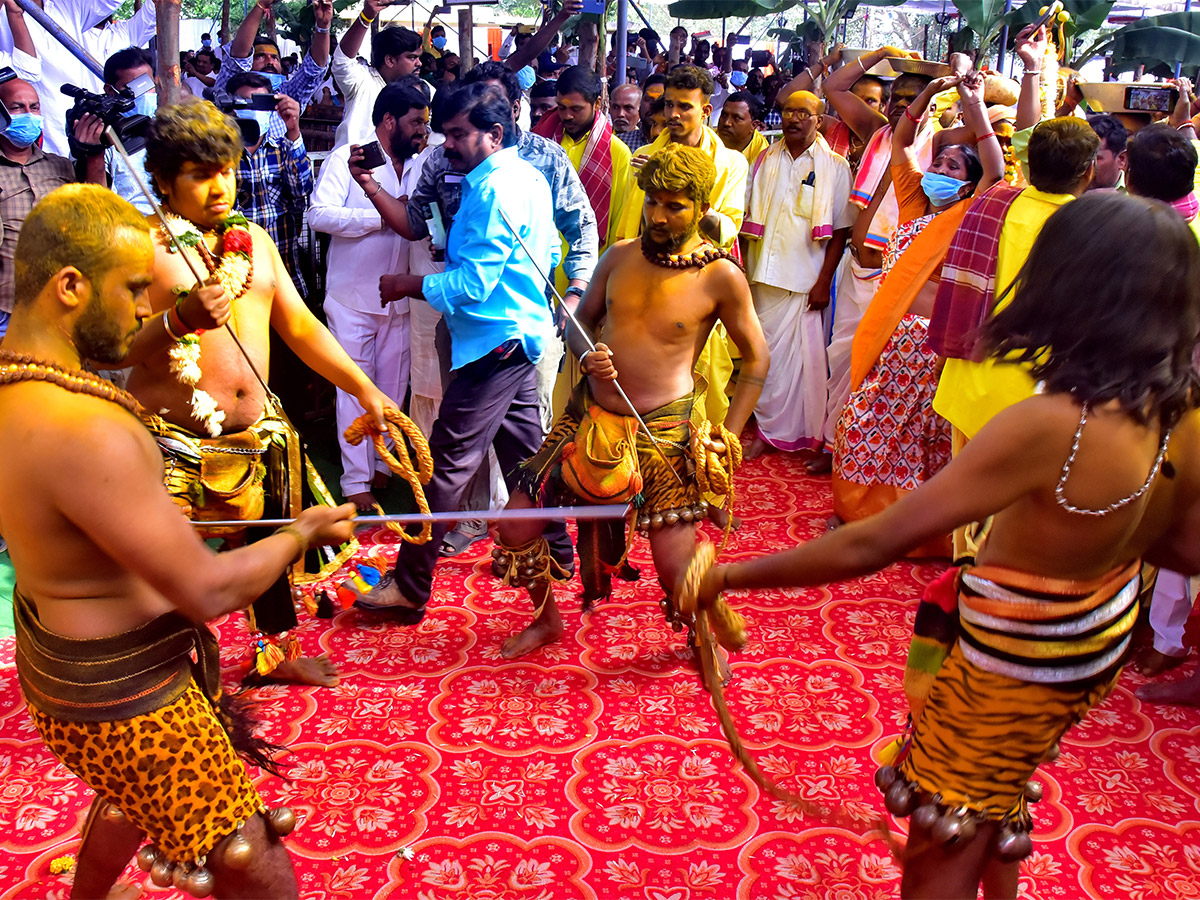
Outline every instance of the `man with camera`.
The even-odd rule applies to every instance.
[[[308,215],[312,229],[333,235],[328,254],[327,294],[324,305],[328,326],[348,354],[382,391],[395,398],[405,396],[409,381],[410,311],[407,298],[380,308],[378,284],[382,276],[409,272],[409,242],[386,225],[369,197],[382,190],[394,196],[408,196],[414,190],[422,170],[412,159],[421,149],[428,129],[429,95],[423,83],[413,75],[385,86],[374,103],[375,140],[362,148],[353,144],[334,149],[322,169]],[[367,441],[353,447],[344,438],[345,429],[364,411],[352,395],[337,391],[337,427],[343,468],[340,485],[343,496],[362,510],[370,510],[376,501],[371,489],[384,486],[389,472]]]
[[[70,145],[76,160],[83,163],[87,182],[110,185],[113,191],[147,215],[152,214],[152,207],[129,170],[106,141],[102,142],[99,133],[107,123],[118,131],[143,182],[149,184],[145,169],[145,150],[142,144],[149,117],[153,117],[157,107],[157,94],[154,82],[154,57],[149,51],[133,46],[113,53],[104,64],[105,92],[103,96],[87,94],[76,99],[76,107],[68,112],[68,122],[74,123],[75,140]],[[124,92],[123,100],[133,102],[117,103]],[[138,123],[136,116],[147,117]],[[80,139],[86,135],[93,139]]]
[[[232,99],[232,113],[240,120],[245,146],[238,168],[238,206],[247,218],[264,229],[274,241],[298,291],[305,297],[307,293],[300,257],[301,220],[314,187],[314,177],[299,125],[301,106],[294,97],[272,93],[271,82],[259,72],[242,72],[230,79],[227,86]],[[273,135],[273,122],[283,123],[284,134]]]
[[[285,77],[278,46],[272,39],[257,35],[258,28],[277,0],[258,0],[247,12],[230,45],[213,87],[213,97],[220,102],[226,98],[222,95],[235,93],[229,84],[236,75],[246,72],[258,72],[268,79],[270,92],[292,97],[302,110],[306,107],[325,80],[330,57],[330,37],[333,12],[332,0],[313,0],[314,29],[309,50],[302,64],[289,77]],[[284,137],[285,126],[277,119],[269,123],[267,137],[277,139]]]
[[[0,339],[6,333],[14,298],[14,258],[18,236],[25,218],[40,199],[59,187],[77,180],[71,160],[44,151],[41,146],[43,123],[40,97],[32,85],[20,78],[12,77],[0,84],[0,99],[5,113],[0,131],[0,221],[3,225],[0,241]]]

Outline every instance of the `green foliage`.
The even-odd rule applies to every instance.
[[[705,19],[729,17],[736,18],[775,14],[795,6],[801,0],[677,0],[668,6],[668,11],[671,16],[688,19]]]
[[[1172,72],[1177,63],[1188,69],[1200,65],[1200,12],[1179,12],[1144,18],[1116,31],[1106,43],[1097,48],[1098,54],[1111,53],[1113,66],[1116,71],[1128,71],[1140,65],[1151,69],[1162,67]]]
[[[273,8],[276,19],[276,26],[279,36],[293,41],[302,46],[308,46],[315,24],[315,17],[312,5],[308,0],[286,0],[275,4]],[[337,22],[337,15],[347,9],[358,5],[358,0],[334,0],[335,22]]]

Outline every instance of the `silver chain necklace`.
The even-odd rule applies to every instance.
[[[1070,453],[1063,465],[1060,478],[1055,489],[1055,501],[1062,509],[1074,514],[1097,516],[1103,516],[1125,507],[1145,494],[1162,466],[1166,454],[1171,428],[1163,434],[1156,458],[1143,485],[1133,493],[1100,509],[1092,509],[1076,507],[1065,498],[1065,489],[1079,446],[1088,413],[1088,403],[1083,403],[1079,424],[1075,432]]]

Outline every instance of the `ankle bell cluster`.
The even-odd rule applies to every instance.
[[[884,796],[884,803],[889,813],[898,818],[910,817],[912,829],[928,832],[936,842],[949,848],[964,846],[975,838],[978,827],[987,817],[965,806],[954,806],[943,801],[941,794],[929,794],[906,780],[896,766],[884,765],[875,772],[875,784]],[[1033,848],[1030,832],[1031,824],[1023,809],[1010,814],[1000,821],[1000,828],[992,842],[992,851],[1004,863],[1018,862],[1031,854]],[[1039,802],[1043,793],[1042,784],[1030,781],[1024,788],[1026,802]]]
[[[666,526],[672,526],[681,521],[687,523],[703,521],[707,516],[709,504],[705,501],[700,501],[694,505],[670,508],[649,513],[643,511],[639,513],[636,524],[637,530],[644,533]]]
[[[173,887],[196,898],[206,898],[212,895],[215,885],[212,874],[206,866],[207,856],[198,858],[195,862],[171,862],[154,844],[147,844],[136,853],[138,867],[150,875],[150,880],[159,887]],[[214,852],[219,854],[221,864],[231,869],[242,870],[248,869],[254,860],[254,849],[239,829],[222,840]],[[277,838],[291,834],[297,823],[296,816],[289,807],[281,806],[270,810],[264,807],[260,810],[271,832]],[[116,807],[109,804],[103,814],[112,821],[124,820],[124,814]]]

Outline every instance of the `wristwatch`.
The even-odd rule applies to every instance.
[[[584,295],[585,289],[577,286],[569,286],[564,292],[564,297],[573,294],[581,298]]]

